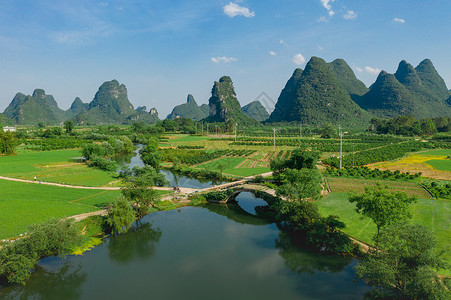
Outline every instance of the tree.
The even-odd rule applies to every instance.
[[[308,198],[315,200],[319,198],[322,188],[321,186],[322,182],[322,177],[320,173],[317,169],[287,169],[284,175],[285,179],[283,183],[277,190],[279,194],[284,196],[291,200],[304,200]]]
[[[348,200],[352,203],[356,203],[356,211],[372,219],[377,228],[377,232],[375,240],[376,242],[376,250],[378,247],[380,232],[381,228],[393,224],[395,224],[410,217],[409,205],[417,200],[414,196],[409,196],[404,192],[398,192],[390,193],[387,188],[375,187],[365,187],[365,192],[362,194],[353,193]]]
[[[121,189],[122,194],[128,201],[132,203],[135,211],[136,217],[139,221],[141,219],[150,212],[150,206],[155,204],[158,200],[155,190],[150,187],[154,185],[153,177],[151,173],[144,173],[133,177],[129,179],[129,181],[125,183],[125,187]]]
[[[332,124],[333,123],[327,122],[323,127],[321,130],[321,138],[323,138],[327,139],[335,137],[337,135],[336,130]]]
[[[355,267],[358,278],[363,279],[370,285],[377,287],[373,292],[379,297],[389,297],[405,299],[450,299],[450,295],[441,282],[433,270],[435,268],[444,268],[446,264],[436,250],[436,240],[432,232],[426,227],[421,225],[400,223],[400,224],[389,226],[383,229],[380,236],[380,246],[383,251],[380,251],[378,255],[368,255]]]
[[[64,122],[64,127],[66,131],[66,133],[70,134],[72,131],[74,127],[74,125],[73,121],[68,121]]]
[[[223,172],[226,167],[226,165],[223,161],[219,161],[217,167],[219,169],[221,173],[221,179],[223,176]]]
[[[135,214],[133,210],[128,201],[123,198],[119,198],[116,202],[108,205],[108,213],[106,217],[106,221],[107,225],[111,228],[112,235],[120,234],[128,230],[135,219]]]
[[[0,129],[0,154],[5,155],[11,155],[15,153],[15,147],[17,146],[18,142],[14,132],[9,131],[5,132],[4,131]]]

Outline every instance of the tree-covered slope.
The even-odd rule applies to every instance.
[[[124,122],[126,124],[131,124],[135,122],[138,122],[148,124],[156,124],[160,119],[156,108],[152,108],[148,113],[146,107],[147,106],[141,106],[136,109],[135,113],[132,114],[127,117]]]
[[[368,92],[368,89],[362,81],[358,80],[355,74],[346,62],[342,59],[336,59],[328,64],[331,68],[335,75],[338,81],[342,84],[345,89],[350,95],[353,100],[356,100],[358,97],[363,95]]]
[[[87,111],[82,112],[75,117],[74,121],[79,124],[119,124],[124,123],[127,117],[135,113],[133,106],[130,102],[127,95],[127,90],[124,84],[119,84],[118,80],[106,81],[101,85],[94,98],[89,104]]]
[[[2,113],[0,113],[0,127],[7,125],[10,125],[12,122],[7,116]],[[2,130],[1,127],[0,130]]]
[[[438,74],[430,61],[426,59],[416,68],[414,68],[404,60],[400,62],[396,73],[392,75],[382,71],[368,93],[359,99],[359,104],[365,109],[379,117],[386,118],[393,118],[402,115],[411,115],[418,119],[427,118],[431,118],[451,115],[451,106],[446,103],[449,93],[443,80]]]
[[[300,86],[300,80],[303,70],[299,68],[295,69],[295,70],[283,89],[282,90],[274,109],[270,116],[268,120],[270,122],[281,122],[285,121],[287,112],[291,109],[290,107],[296,99],[297,95],[297,91]]]
[[[89,106],[89,103],[83,103],[81,99],[78,97],[76,97],[72,103],[70,107],[66,112],[72,117],[73,117],[77,115],[82,112],[87,110]]]
[[[5,109],[4,114],[16,124],[25,125],[35,125],[40,122],[43,122],[49,125],[56,125],[68,119],[68,114],[59,108],[54,98],[50,95],[46,95],[44,90],[40,89],[36,89],[31,96],[27,96],[21,93],[17,93],[7,108]]]
[[[450,94],[442,77],[439,75],[431,61],[428,59],[424,59],[415,69],[418,75],[421,80],[423,86],[430,91],[435,96],[440,99],[447,99]]]
[[[269,118],[269,114],[267,111],[260,102],[256,100],[250,103],[243,107],[242,108],[243,113],[247,116],[254,119],[259,122],[263,122]]]
[[[187,102],[186,103],[175,106],[172,111],[167,117],[167,119],[186,118],[192,119],[195,120],[199,120],[203,119],[208,116],[208,112],[206,113],[198,106],[194,98],[190,93],[187,98]]]
[[[242,112],[240,104],[237,99],[233,84],[231,78],[227,76],[220,77],[219,83],[215,81],[212,90],[212,95],[209,100],[209,107],[210,111],[209,115],[205,120],[208,122],[226,122],[231,121],[235,122],[239,124],[257,124],[256,121],[248,117]]]
[[[369,114],[363,110],[353,101],[348,93],[343,86],[338,80],[330,67],[322,58],[312,57],[306,66],[299,79],[295,78],[296,70],[286,87],[282,92],[276,107],[279,111],[277,114],[278,118],[273,117],[274,111],[269,120],[276,121],[296,121],[310,125],[320,125],[330,122],[350,127],[361,126],[365,125],[369,122],[370,118]],[[281,106],[279,103],[284,93],[286,96]],[[292,96],[293,90],[296,90],[295,97]]]
[[[358,102],[360,106],[376,116],[383,118],[392,118],[401,115],[413,114],[418,108],[412,97],[405,87],[397,80],[395,76],[384,71],[381,71],[369,92],[362,97]]]

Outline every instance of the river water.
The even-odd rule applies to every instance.
[[[169,186],[173,186],[189,188],[198,189],[202,189],[210,187],[211,185],[215,185],[225,183],[223,182],[213,182],[209,180],[201,179],[196,179],[181,175],[176,173],[169,170],[161,170],[160,172],[164,174],[169,181],[170,182]],[[143,167],[146,164],[140,159],[139,151],[144,145],[137,145],[138,149],[132,154],[125,155],[121,155],[114,158],[120,168],[126,166],[131,169],[135,166]]]
[[[209,204],[202,207],[185,207],[177,210],[156,212],[146,216],[142,223],[121,236],[106,238],[104,243],[81,256],[53,257],[42,260],[26,286],[11,286],[0,289],[0,299],[229,299],[361,299],[367,290],[362,282],[353,283],[355,259],[348,257],[332,256],[315,253],[294,246],[287,235],[273,223],[255,214],[255,206],[262,205],[261,199],[257,199],[248,193],[241,193],[236,199],[239,204]]]

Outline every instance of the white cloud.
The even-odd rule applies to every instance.
[[[298,65],[302,65],[305,61],[305,59],[303,55],[299,53],[295,55],[294,55],[292,60],[294,64]]]
[[[322,46],[318,46],[318,50],[321,51],[325,50],[324,49]]]
[[[254,11],[250,11],[248,8],[244,7],[232,2],[231,2],[223,7],[224,13],[228,16],[232,18],[236,16],[243,16],[249,18],[251,18],[255,16],[255,12]]]
[[[272,51],[271,51],[268,53],[272,56],[276,56],[278,54],[276,52]]]
[[[213,63],[225,63],[236,62],[237,60],[237,58],[231,57],[227,57],[224,56],[220,57],[212,57],[211,60]]]
[[[399,23],[405,23],[405,19],[399,18],[394,18],[393,21]]]
[[[335,13],[332,9],[331,3],[335,1],[336,0],[320,0],[320,1],[322,5],[328,12],[329,16],[331,16],[332,17]]]
[[[330,21],[329,20],[327,17],[323,16],[319,17],[317,20],[318,22],[322,22],[326,23]]]
[[[381,71],[381,70],[377,68],[374,68],[367,66],[363,69],[367,72],[371,74],[376,75],[380,73]]]
[[[280,44],[286,46],[287,45],[284,40],[281,39],[279,42]]]
[[[350,10],[342,17],[346,20],[353,20],[357,18],[357,13],[352,10]]]
[[[363,69],[357,66],[354,66],[354,68],[357,72],[362,73],[363,71]]]

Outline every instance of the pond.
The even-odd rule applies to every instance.
[[[166,177],[170,182],[169,186],[175,186],[188,188],[201,189],[207,188],[213,185],[220,184],[224,182],[212,182],[211,180],[192,178],[182,175],[176,173],[169,170],[161,170],[160,172],[164,173]],[[119,165],[119,169],[127,165],[131,170],[135,166],[143,167],[146,164],[140,159],[139,151],[144,145],[137,145],[138,149],[132,154],[126,155],[121,155],[114,158],[118,165]]]
[[[317,254],[294,246],[288,236],[273,223],[248,212],[236,204],[209,204],[202,207],[185,207],[177,210],[156,212],[146,216],[142,223],[121,236],[106,239],[104,243],[81,256],[70,256],[65,258],[51,257],[42,260],[26,286],[13,286],[0,289],[0,298],[13,299],[118,299],[144,298],[165,299],[362,299],[367,290],[363,282],[353,282],[354,276],[353,266],[357,263],[354,258]],[[256,201],[248,192],[237,196],[237,203]]]

